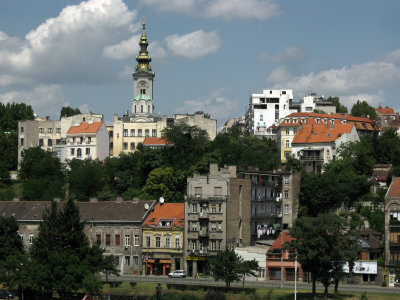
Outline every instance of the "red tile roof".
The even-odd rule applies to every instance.
[[[295,238],[291,237],[288,231],[283,231],[272,244],[268,251],[279,250],[282,248],[282,243],[284,244],[293,240],[295,240]]]
[[[350,114],[338,114],[340,113],[335,114],[331,114],[311,113],[302,112],[298,113],[294,113],[290,114],[285,118],[299,117],[308,118],[306,117],[313,118],[318,118],[335,119],[351,121],[356,122],[360,122],[373,123],[373,120],[372,120],[368,118],[351,116]]]
[[[104,122],[98,121],[100,122],[92,122],[94,123],[84,122],[81,123],[77,126],[73,126],[68,130],[67,134],[71,134],[90,133],[97,133],[103,123]]]
[[[167,140],[168,139],[157,137],[146,137],[143,143],[145,145],[167,145],[171,143]]]
[[[162,204],[158,203],[154,208],[154,211],[149,214],[142,227],[158,227],[161,220],[169,221],[171,222],[170,226],[173,227],[175,226],[184,227],[184,203],[166,203]]]
[[[394,116],[395,112],[393,108],[391,108],[387,107],[383,108],[384,107],[382,107],[375,108],[376,111],[382,114],[393,114]]]
[[[317,143],[332,142],[342,135],[346,133],[350,133],[354,125],[352,122],[345,124],[335,124],[331,129],[331,126],[323,124],[324,125],[319,125],[303,126],[303,128],[297,131],[296,135],[293,139],[292,144]]]
[[[400,197],[400,177],[393,177],[392,180],[391,184],[386,195],[386,197]]]

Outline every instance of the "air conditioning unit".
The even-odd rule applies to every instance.
[[[203,250],[199,250],[199,254],[203,254]]]

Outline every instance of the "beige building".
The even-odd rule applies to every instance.
[[[88,238],[91,244],[96,244],[105,249],[104,255],[113,255],[116,268],[123,274],[141,274],[142,266],[142,224],[152,209],[155,203],[154,201],[133,202],[131,201],[116,201],[93,202],[76,202],[80,212],[81,220],[85,222],[84,231]],[[50,202],[43,201],[0,201],[0,215],[7,217],[13,216],[17,220],[19,227],[18,232],[23,242],[24,246],[28,248],[33,242],[38,235],[38,231],[39,225],[42,220],[42,215],[45,210],[51,206]]]
[[[207,273],[207,261],[216,255],[219,250],[223,250],[227,247],[244,247],[250,245],[250,209],[251,205],[250,201],[251,189],[250,180],[237,178],[235,165],[227,168],[218,168],[218,164],[210,164],[210,174],[204,176],[196,175],[192,178],[188,178],[187,183],[187,196],[185,200],[185,242],[184,246],[185,266],[188,276],[192,276],[198,273]]]
[[[68,130],[75,124],[91,121],[95,122],[99,121],[103,121],[103,115],[99,114],[87,113],[89,114],[81,114],[69,117],[63,117],[61,120],[53,121],[48,117],[44,118],[37,118],[34,120],[24,120],[18,122],[18,161],[20,164],[22,151],[29,148],[39,146],[44,150],[53,151],[55,146],[60,145],[65,145],[65,141]],[[61,154],[61,149],[59,153]]]

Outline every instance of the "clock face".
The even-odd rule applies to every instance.
[[[147,87],[148,86],[147,82],[143,81],[140,81],[138,84],[139,87]]]

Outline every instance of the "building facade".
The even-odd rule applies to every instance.
[[[196,175],[192,178],[188,178],[187,183],[187,196],[185,200],[185,241],[184,246],[185,266],[188,276],[192,276],[198,273],[207,273],[207,261],[216,255],[219,250],[223,250],[227,247],[242,247],[250,245],[250,195],[251,189],[250,180],[237,178],[236,173],[236,167],[232,166],[225,168],[219,168],[217,164],[210,164],[210,174],[204,176]]]
[[[183,269],[183,253],[184,231],[184,203],[167,203],[159,202],[145,220],[142,227],[143,255],[143,274],[152,275],[167,275],[173,271]]]

